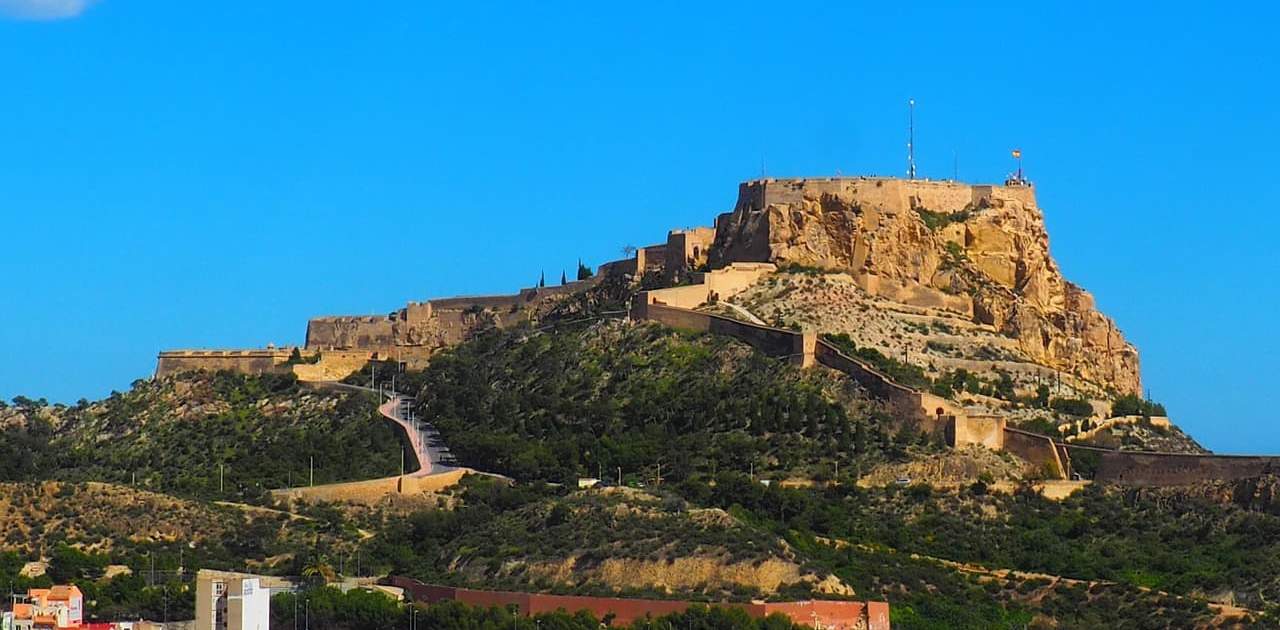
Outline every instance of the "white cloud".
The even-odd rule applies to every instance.
[[[0,0],[0,17],[31,20],[54,20],[72,18],[80,15],[98,0]]]

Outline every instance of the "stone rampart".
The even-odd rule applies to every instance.
[[[1005,426],[1003,430],[1004,449],[1030,463],[1037,471],[1045,474],[1046,478],[1055,479],[1069,479],[1069,470],[1063,460],[1063,453],[1053,439],[1047,436]]]
[[[1280,474],[1280,457],[1268,456],[1242,456],[1118,451],[1090,448],[1101,455],[1095,478],[1097,482],[1131,486],[1168,486],[1185,485],[1208,481],[1230,481],[1255,477],[1266,474]],[[1075,445],[1067,445],[1068,450],[1087,448]]]
[[[846,355],[830,343],[821,339],[816,342],[815,356],[817,363],[846,374],[875,397],[888,403],[895,414],[901,417],[924,420],[931,414],[923,407],[919,392],[893,382],[890,378],[869,365]]]
[[[636,300],[647,300],[651,303],[665,305],[685,309],[693,309],[707,302],[709,297],[709,289],[703,284],[694,284],[644,292]]]
[[[1004,450],[1006,421],[1003,417],[992,415],[961,415],[950,417],[947,423],[947,431],[948,443],[955,448],[960,448],[970,445],[978,445],[996,451]]]
[[[599,619],[611,615],[615,624],[626,625],[647,617],[656,617],[683,612],[693,604],[689,601],[559,595],[503,591],[492,591],[426,584],[402,576],[393,576],[387,579],[390,585],[402,589],[412,600],[429,604],[447,601],[456,601],[483,608],[503,608],[514,607],[519,614],[532,615],[563,610],[570,614],[586,610]],[[809,625],[817,623],[822,627],[837,630],[890,630],[888,603],[824,600],[806,600],[785,602],[717,603],[711,605],[741,609],[753,618],[764,618],[774,614],[782,614],[794,623]]]
[[[880,207],[893,213],[919,208],[942,213],[953,213],[974,206],[1017,200],[1029,205],[1035,205],[1034,188],[1029,186],[973,185],[954,181],[871,177],[819,177],[815,178],[769,178],[746,181],[739,185],[739,201],[735,211],[760,211],[772,204],[797,204],[806,199],[818,199],[826,195],[855,199],[864,205]]]
[[[159,352],[155,376],[159,378],[187,371],[203,370],[212,371],[226,370],[248,374],[281,373],[288,371],[287,362],[294,348],[268,348],[263,349],[229,350],[172,350]]]
[[[370,361],[380,358],[377,354],[366,351],[354,351],[327,350],[319,352],[319,359],[314,363],[303,363],[292,365],[291,370],[300,382],[318,382],[341,381],[352,374],[361,370]]]
[[[711,314],[658,304],[650,303],[643,299],[638,299],[633,303],[632,318],[660,322],[669,327],[729,336],[747,343],[768,356],[787,358],[794,363],[805,367],[812,365],[816,340],[812,333],[803,334],[788,330],[769,327]]]
[[[913,419],[921,423],[921,429],[932,432],[943,427],[949,417],[964,417],[964,410],[944,398],[896,383],[891,378],[867,363],[845,354],[829,342],[820,339],[816,342],[815,355],[817,363],[847,374],[877,398],[886,401],[898,416],[907,419]]]
[[[669,232],[665,252],[664,277],[669,281],[675,281],[707,264],[709,257],[709,252],[715,237],[715,229],[710,227],[699,227],[685,230],[674,230]]]
[[[328,316],[310,319],[307,326],[305,346],[309,349],[363,349],[390,348],[394,343],[394,330],[392,318],[388,316]]]
[[[776,271],[776,266],[770,263],[732,263],[726,267],[708,272],[691,273],[692,284],[642,292],[636,299],[642,302],[662,304],[679,308],[691,309],[710,301],[728,299],[756,283],[759,279]]]

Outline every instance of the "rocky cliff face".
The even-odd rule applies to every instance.
[[[713,268],[735,261],[772,261],[782,266],[813,267],[848,272],[867,293],[905,304],[954,312],[1016,340],[1019,349],[1035,362],[1122,392],[1141,392],[1138,351],[1125,340],[1113,321],[1098,311],[1090,294],[1065,279],[1051,256],[1043,217],[1030,186],[971,186],[953,183],[859,178],[809,180],[765,180],[743,183],[735,211],[720,216],[710,257]]]

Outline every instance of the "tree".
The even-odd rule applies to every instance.
[[[327,556],[322,555],[315,558],[307,565],[303,568],[302,573],[304,577],[322,577],[326,584],[337,581],[337,573],[332,566]]]
[[[560,283],[562,287],[568,283],[566,272],[563,269],[562,272]]]
[[[577,280],[585,280],[591,278],[594,274],[592,269],[582,263],[581,259],[579,259],[577,269]]]
[[[1035,406],[1039,408],[1046,408],[1049,406],[1050,394],[1050,387],[1046,384],[1041,384],[1037,387],[1035,401]]]
[[[1053,410],[1070,415],[1086,417],[1092,415],[1093,411],[1092,405],[1087,400],[1081,399],[1053,398],[1050,403],[1050,406]]]
[[[540,272],[540,276],[537,287],[541,288],[546,287],[545,278],[545,271]]]

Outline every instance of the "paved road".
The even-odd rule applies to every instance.
[[[368,387],[338,382],[326,382],[322,384],[332,388],[383,394],[389,398],[378,407],[380,414],[401,427],[410,443],[413,454],[417,461],[418,469],[407,475],[418,477],[442,473],[454,470],[458,467],[442,463],[451,459],[448,448],[441,441],[438,433],[430,424],[413,417],[413,398],[394,392],[389,393]]]
[[[418,462],[418,470],[410,475],[415,476],[423,476],[447,472],[456,468],[442,462],[452,459],[448,447],[443,444],[437,431],[428,423],[414,417],[413,398],[396,393],[391,393],[387,401],[378,408],[381,414],[401,426],[410,442]]]

